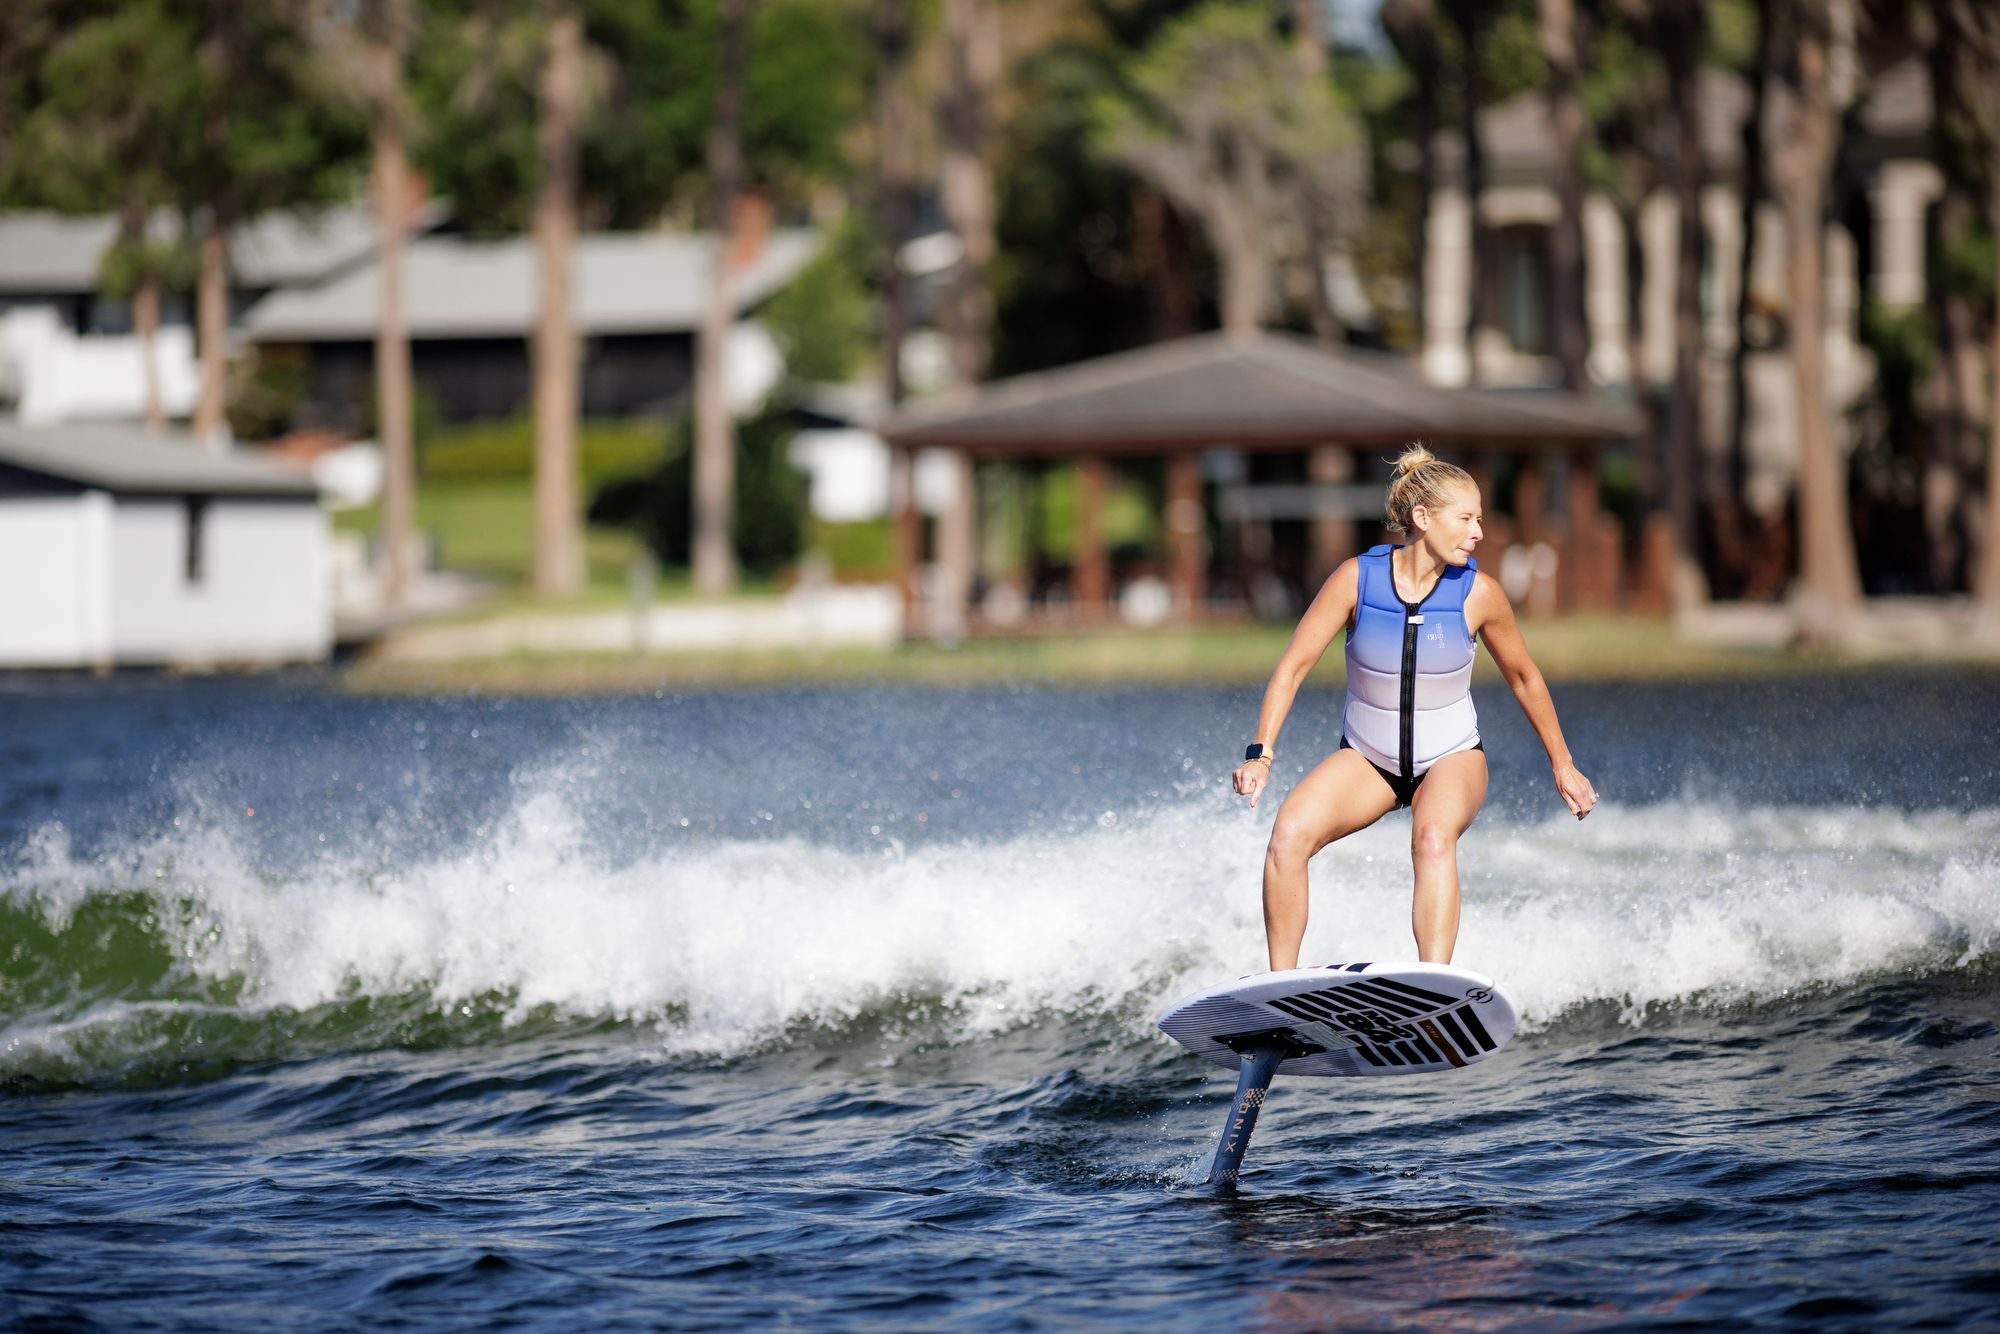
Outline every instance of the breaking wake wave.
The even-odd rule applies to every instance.
[[[615,1026],[638,1029],[670,1056],[730,1057],[920,1013],[947,1042],[969,1042],[1034,1023],[1079,1018],[1154,1044],[1153,1016],[1186,990],[1262,967],[1258,872],[1268,818],[1193,802],[1060,835],[860,853],[799,840],[696,840],[614,866],[595,851],[590,822],[565,793],[526,794],[481,845],[393,869],[327,860],[309,871],[271,872],[221,824],[197,822],[86,857],[52,824],[0,859],[0,1082],[38,1084],[190,1077],[242,1063],[400,1045],[458,1045]],[[1850,808],[1731,808],[1686,799],[1642,808],[1603,808],[1589,820],[1475,827],[1460,849],[1466,907],[1456,961],[1502,979],[1535,1029],[1581,1007],[1610,1004],[1631,1024],[1676,1007],[1739,1004],[1982,965],[2000,940],[2000,810],[1918,813]],[[1395,816],[1320,856],[1306,960],[1410,958],[1407,820]]]

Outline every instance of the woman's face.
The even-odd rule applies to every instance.
[[[1448,493],[1445,502],[1434,508],[1419,505],[1412,509],[1412,520],[1422,542],[1439,558],[1454,566],[1464,566],[1483,537],[1481,501],[1477,486],[1461,484]]]

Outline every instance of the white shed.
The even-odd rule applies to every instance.
[[[0,666],[213,665],[323,660],[333,642],[328,527],[314,483],[304,475],[238,454],[205,454],[184,435],[149,435],[135,426],[104,424],[26,427],[0,421]]]

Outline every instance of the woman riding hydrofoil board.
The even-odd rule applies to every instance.
[[[1420,961],[1450,963],[1459,924],[1458,840],[1477,815],[1486,793],[1488,773],[1469,688],[1475,639],[1483,641],[1545,748],[1559,795],[1578,820],[1588,816],[1599,796],[1571,759],[1545,680],[1529,655],[1510,601],[1497,579],[1477,569],[1473,554],[1483,535],[1480,493],[1470,474],[1415,445],[1398,458],[1386,500],[1389,530],[1409,537],[1405,545],[1374,547],[1336,568],[1304,613],[1266,688],[1255,736],[1232,783],[1255,806],[1269,781],[1275,743],[1300,686],[1337,635],[1345,631],[1348,679],[1341,746],[1295,785],[1279,809],[1264,859],[1263,898],[1269,965],[1273,971],[1295,968],[1308,917],[1308,861],[1322,849],[1405,805],[1412,809],[1413,925]]]

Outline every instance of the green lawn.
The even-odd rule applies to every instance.
[[[1228,626],[1186,630],[1107,630],[1095,633],[970,640],[952,647],[916,641],[893,649],[713,654],[589,654],[523,655],[443,664],[361,661],[346,673],[349,688],[370,692],[592,693],[760,683],[882,681],[938,685],[995,684],[1211,684],[1260,689],[1289,639],[1290,626]],[[1523,625],[1532,655],[1551,681],[1658,680],[1772,675],[1815,670],[1867,670],[1831,657],[1786,651],[1720,649],[1678,642],[1665,621],[1603,616],[1530,621]],[[1332,688],[1343,684],[1342,650],[1336,643],[1311,678],[1316,686]],[[1481,652],[1476,670],[1482,681],[1498,677],[1489,656]]]

